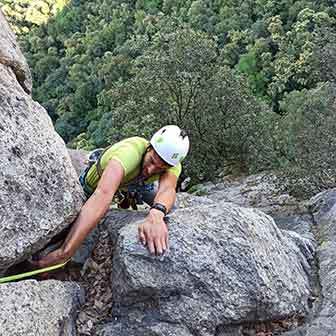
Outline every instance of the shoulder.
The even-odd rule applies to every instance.
[[[178,163],[176,166],[168,168],[168,170],[167,171],[172,173],[177,177],[179,177],[181,173],[182,169],[182,167],[181,163]]]
[[[135,146],[138,150],[146,150],[149,145],[149,141],[147,139],[140,137],[129,137],[131,138],[127,138],[121,141],[120,143],[126,144],[131,146]]]
[[[106,166],[108,162],[112,159],[119,161],[124,168],[126,175],[135,169],[141,162],[143,155],[147,148],[149,143],[146,139],[139,137],[130,137],[122,140],[112,145],[104,154],[102,158],[102,162],[104,167]]]
[[[148,142],[145,138],[139,137],[129,137],[131,138],[126,138],[110,146],[106,152],[107,153],[115,153],[121,151],[129,150],[139,152],[137,153],[141,154],[145,151],[149,144],[149,140]]]

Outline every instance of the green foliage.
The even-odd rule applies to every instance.
[[[239,167],[239,171],[255,172],[264,169],[278,169],[287,171],[294,178],[306,175],[305,168],[311,158],[302,152],[303,141],[310,142],[310,129],[315,127],[307,115],[314,115],[314,121],[322,130],[324,118],[332,124],[331,111],[326,107],[332,100],[332,88],[326,82],[336,83],[335,28],[336,11],[331,1],[293,0],[210,0],[138,0],[130,1],[108,0],[67,1],[35,0],[0,0],[3,9],[15,31],[21,34],[21,43],[31,67],[34,81],[34,98],[44,105],[54,122],[57,130],[67,143],[75,147],[92,148],[105,145],[129,135],[149,136],[156,128],[166,123],[176,123],[186,128],[192,136],[192,153],[187,163],[188,173],[194,178],[211,178],[225,166]],[[311,169],[311,181],[323,181],[315,177],[321,172],[330,172],[324,166],[323,160],[319,159]],[[330,149],[314,142],[311,152],[325,151]]]
[[[85,82],[96,83],[98,88],[93,93],[98,94],[120,78],[125,81],[131,77],[132,60],[139,56],[148,47],[144,44],[136,47],[132,46],[132,40],[150,41],[157,32],[168,32],[181,27],[190,27],[194,30],[208,32],[218,43],[222,64],[234,67],[246,76],[255,96],[271,104],[274,111],[281,113],[280,102],[286,93],[297,90],[313,88],[322,78],[319,68],[319,44],[316,38],[321,30],[332,30],[335,21],[334,12],[327,2],[297,1],[287,1],[253,0],[242,2],[235,0],[194,1],[158,0],[142,0],[127,2],[108,0],[82,2],[72,1],[58,15],[25,39],[23,44],[34,73],[35,97],[49,109],[49,113],[56,119],[66,119],[73,124],[71,133],[67,134],[62,131],[61,135],[68,141],[85,131],[93,115],[85,122],[81,121],[83,115],[89,113],[89,108],[75,117],[78,109],[73,106],[78,100],[73,98],[74,91]],[[96,107],[97,97],[87,96],[90,111]],[[56,87],[54,79],[56,72],[60,78]],[[71,113],[71,117],[64,116]]]
[[[314,43],[316,34],[321,28],[325,29],[334,25],[335,19],[331,17],[325,12],[317,12],[307,8],[299,12],[297,20],[293,26],[291,31],[285,34],[282,25],[283,25],[279,17],[273,17],[270,22],[269,29],[272,35],[272,39],[278,48],[277,54],[272,66],[275,75],[270,84],[268,90],[276,110],[278,111],[278,104],[286,92],[290,92],[294,90],[308,89],[313,88],[320,79],[320,74],[318,64],[318,60],[314,51],[316,47]]]
[[[18,34],[28,33],[31,29],[44,23],[48,20],[50,16],[54,15],[64,7],[69,0],[4,0],[0,0],[0,7],[8,19],[14,31]]]
[[[336,83],[336,32],[329,28],[325,29],[321,29],[315,36],[314,44],[315,46],[314,52],[316,53],[318,62],[318,68],[320,72],[320,76],[322,81],[329,81],[333,83]]]
[[[133,69],[135,76],[127,82],[122,82],[108,90],[103,90],[98,99],[98,111],[101,116],[100,123],[96,123],[90,138],[94,140],[98,134],[96,144],[100,145],[101,137],[115,142],[123,137],[139,134],[149,137],[153,130],[164,124],[177,124],[187,129],[192,141],[192,150],[187,165],[189,176],[196,178],[214,174],[222,168],[224,162],[239,162],[242,170],[246,170],[250,162],[254,161],[254,147],[257,143],[261,145],[261,130],[257,130],[256,124],[263,118],[263,108],[251,95],[247,86],[227,67],[220,66],[216,43],[205,34],[186,29],[167,34],[158,33],[144,53],[135,60]],[[259,151],[259,156],[262,156],[263,151]]]
[[[282,103],[282,108],[286,111],[286,115],[280,120],[278,131],[281,135],[281,141],[278,141],[278,149],[282,154],[286,161],[282,168],[284,175],[292,180],[291,185],[296,187],[290,191],[297,195],[307,195],[309,196],[322,190],[336,186],[336,177],[334,173],[336,162],[336,141],[335,137],[336,127],[335,110],[336,92],[336,86],[332,84],[319,84],[317,88],[309,90],[303,90],[300,92],[294,91],[286,96]]]

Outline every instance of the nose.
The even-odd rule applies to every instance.
[[[152,164],[148,166],[147,171],[147,172],[149,176],[153,174],[156,168],[155,165]]]

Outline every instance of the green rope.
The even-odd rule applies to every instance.
[[[32,271],[6,277],[0,278],[0,284],[9,282],[32,276],[40,273],[52,271],[62,267],[70,260],[67,260],[66,262],[52,266],[47,267],[45,268],[39,269]]]

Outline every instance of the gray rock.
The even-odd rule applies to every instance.
[[[319,230],[319,234],[321,241],[336,241],[336,189],[332,189],[327,191],[319,193],[310,200],[310,209],[313,216],[315,222]]]
[[[137,322],[124,320],[120,322],[117,318],[115,321],[97,329],[94,334],[96,336],[111,336],[109,335],[118,336],[179,336],[193,336],[193,334],[189,332],[187,328],[183,327],[183,326],[171,324],[163,322],[151,321],[140,320]]]
[[[282,333],[281,336],[304,336],[306,335],[306,331],[304,327],[300,327],[300,328],[286,332]]]
[[[306,333],[307,336],[326,336],[335,335],[336,327],[336,292],[335,288],[336,276],[336,242],[328,242],[321,245],[318,251],[320,263],[321,300],[320,309],[317,316],[308,327]]]
[[[119,232],[123,227],[135,222],[140,221],[145,219],[147,212],[143,211],[124,210],[120,209],[111,209],[106,215],[103,221],[103,225],[106,227],[109,232],[112,243],[114,245],[116,244],[119,236]]]
[[[170,248],[167,254],[161,257],[149,256],[147,249],[138,242],[136,219],[142,220],[145,214],[126,212],[123,218],[123,211],[112,211],[113,220],[108,224],[108,218],[105,223],[110,229],[112,240],[116,240],[117,230],[119,234],[113,260],[112,282],[114,304],[113,315],[134,324],[142,314],[147,317],[141,321],[144,325],[148,319],[185,327],[194,335],[214,335],[218,326],[229,325],[258,320],[268,320],[284,318],[292,314],[305,315],[308,310],[308,301],[311,289],[309,282],[309,262],[301,262],[306,258],[289,234],[284,235],[277,227],[272,218],[257,210],[243,208],[224,202],[217,204],[177,210],[169,216]]]
[[[76,335],[75,326],[74,322],[76,317],[76,312],[83,299],[84,294],[78,285],[73,282],[63,282],[51,280],[40,282],[33,280],[29,280],[16,283],[2,284],[0,287],[0,335],[3,336],[55,336],[72,336]]]
[[[313,221],[311,215],[306,214],[306,215],[287,216],[283,217],[273,217],[275,222],[280,229],[293,231],[310,240],[313,241],[315,240],[312,230]]]
[[[301,253],[297,256],[299,257],[303,257],[302,261],[306,263],[308,261],[309,266],[307,265],[308,269],[307,270],[308,273],[310,270],[310,266],[314,261],[314,257],[316,250],[316,243],[314,239],[312,239],[306,238],[299,234],[293,231],[290,231],[282,230],[282,234],[284,235],[288,238],[289,242],[291,242],[299,249]],[[295,250],[294,246],[292,250],[292,251]]]
[[[99,225],[106,228],[110,233],[111,240],[113,245],[115,245],[119,236],[119,230],[123,227],[134,222],[144,220],[148,213],[149,212],[143,211],[138,211],[118,209],[113,209],[107,213],[105,217]],[[215,204],[213,203],[215,202],[205,197],[201,197],[193,195],[184,192],[182,193],[177,193],[176,201],[175,206],[172,212],[182,208],[192,208],[200,206]]]
[[[99,229],[97,226],[85,239],[81,245],[77,250],[74,255],[71,259],[71,261],[77,264],[82,265],[84,264],[86,260],[90,257],[93,250],[98,240],[99,236]]]
[[[296,215],[307,212],[306,204],[289,195],[280,185],[276,176],[271,174],[258,174],[245,177],[231,179],[227,178],[218,183],[213,183],[209,182],[198,187],[194,187],[196,194],[205,196],[216,202],[224,201],[231,202],[240,206],[257,208],[274,217],[282,217]]]
[[[319,241],[319,245],[317,251],[317,255],[319,262],[319,271],[320,291],[321,291],[315,318],[310,321],[303,331],[301,330],[300,336],[328,336],[336,334],[336,292],[335,288],[336,276],[336,232],[335,228],[336,220],[336,208],[335,204],[336,200],[336,189],[323,192],[313,197],[310,201],[310,207],[314,220]]]
[[[89,152],[82,150],[68,149],[68,152],[70,156],[72,164],[75,169],[78,176],[80,175],[80,174],[85,168],[86,167],[88,158]]]
[[[181,193],[177,193],[176,203],[175,204],[176,208],[193,208],[199,206],[215,204],[216,203],[212,200],[206,197],[195,196],[185,192]]]
[[[247,332],[243,332],[243,326],[239,326],[235,325],[230,326],[224,325],[226,326],[220,326],[216,331],[215,336],[254,336],[256,335],[255,331],[250,332],[252,333]]]
[[[309,207],[311,212],[314,217],[315,221],[318,222],[322,220],[324,218],[331,218],[332,214],[330,211],[335,207],[336,201],[336,189],[329,189],[331,190],[324,191],[320,193],[319,193],[310,199],[309,203]]]
[[[46,111],[26,94],[18,83],[13,72],[10,68],[0,64],[0,186],[0,241],[7,243],[0,245],[0,272],[6,269],[13,264],[25,259],[45,245],[53,236],[61,231],[75,219],[83,203],[84,196],[75,171],[72,165],[64,143],[60,137],[54,130],[51,120]]]
[[[0,8],[0,64],[10,67],[13,71],[15,75],[17,80],[25,91],[30,94],[32,90],[32,80],[30,71],[27,63],[21,51],[20,50],[14,34],[11,30]]]

